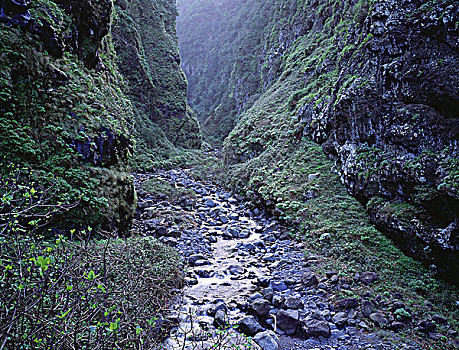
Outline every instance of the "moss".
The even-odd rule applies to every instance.
[[[143,140],[137,139],[139,144],[151,144],[150,139],[165,137],[174,146],[188,148],[201,148],[201,138],[199,125],[193,113],[186,103],[186,97],[187,85],[185,75],[181,69],[175,31],[175,18],[177,14],[174,1],[164,0],[154,2],[137,0],[128,3],[121,1],[115,1],[115,19],[113,27],[115,46],[118,56],[117,60],[123,74],[126,78],[129,86],[128,93],[134,103],[137,110],[137,137],[148,137]],[[146,120],[140,122],[140,118],[149,119],[160,128],[161,132],[154,128],[147,130],[139,129],[152,125]],[[140,153],[135,164],[140,165]],[[150,13],[148,17],[142,15],[146,12]],[[167,140],[162,140],[161,144],[166,144]],[[152,152],[164,152],[157,149]]]
[[[8,157],[8,161],[24,165],[33,170],[36,177],[44,179],[49,176],[55,177],[58,185],[57,191],[61,197],[79,204],[76,209],[67,214],[60,225],[84,226],[89,224],[95,227],[102,225],[115,227],[126,231],[132,213],[134,202],[133,186],[128,165],[129,154],[132,150],[132,140],[130,134],[133,116],[131,103],[122,91],[123,80],[113,64],[113,55],[107,38],[102,48],[104,52],[104,62],[111,65],[112,69],[96,72],[85,67],[75,54],[67,51],[61,59],[51,56],[44,50],[43,45],[27,32],[11,27],[0,25],[1,64],[0,92],[1,126],[0,148],[2,155]],[[33,15],[60,27],[57,33],[67,33],[72,22],[62,9],[52,1],[40,1],[33,5]],[[114,189],[107,185],[115,180],[120,186]],[[113,136],[112,144],[106,143]]]

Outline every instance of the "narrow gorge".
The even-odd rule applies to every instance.
[[[350,349],[457,349],[459,345],[459,192],[459,8],[454,0],[155,0],[0,0],[0,350],[7,349]]]

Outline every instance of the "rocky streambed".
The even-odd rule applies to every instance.
[[[353,291],[354,285],[373,283],[379,276],[374,272],[366,272],[356,276],[352,281],[340,279],[337,271],[329,271],[323,276],[317,276],[310,268],[321,258],[307,253],[304,244],[292,239],[291,230],[269,216],[261,208],[256,208],[211,183],[193,180],[185,169],[145,174],[136,174],[139,200],[137,225],[144,233],[157,236],[160,241],[177,249],[188,267],[186,271],[186,286],[175,303],[175,311],[168,316],[174,325],[163,347],[171,349],[235,348],[237,343],[242,348],[251,342],[253,347],[266,350],[289,349],[418,349],[414,343],[399,338],[395,330],[407,327],[410,317],[409,308],[394,295],[392,309],[405,316],[406,320],[393,318],[392,314],[380,312],[382,299],[368,294],[368,298],[335,298],[338,292],[344,290]],[[183,195],[172,200],[168,195],[151,193],[141,185],[151,180],[166,183]],[[384,334],[372,332],[380,327],[387,329]],[[252,340],[237,334],[253,337]],[[225,330],[218,333],[217,328]]]

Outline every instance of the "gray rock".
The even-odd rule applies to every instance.
[[[313,338],[323,337],[328,338],[331,334],[330,326],[326,320],[319,314],[314,311],[311,315],[302,321],[302,326],[303,332],[306,337],[315,337]]]
[[[228,217],[224,216],[225,215],[220,215],[219,218],[220,221],[224,224],[228,223],[229,220]]]
[[[245,317],[239,321],[239,325],[238,329],[243,333],[249,336],[253,336],[260,332],[264,331],[264,329],[253,316],[247,316]]]
[[[231,275],[239,275],[244,273],[245,271],[245,270],[242,266],[236,265],[230,265],[228,269]]]
[[[305,287],[308,287],[313,286],[318,284],[318,280],[316,276],[313,272],[308,272],[310,271],[303,273],[302,278],[302,282]]]
[[[254,338],[255,343],[259,345],[260,346],[262,350],[277,350],[279,349],[278,340],[279,342],[277,335],[272,331],[267,330],[269,331],[262,332],[257,334]]]
[[[277,314],[277,323],[278,327],[282,330],[288,335],[294,335],[297,330],[299,322],[299,314],[297,310],[280,310]]]
[[[369,285],[373,283],[379,279],[379,275],[374,272],[364,272],[359,275],[359,281],[364,284],[367,285]]]
[[[215,315],[214,319],[213,324],[216,328],[225,328],[225,327],[227,324],[227,316],[225,311],[223,310],[218,310]]]
[[[200,259],[202,260],[197,260],[194,264],[194,266],[198,267],[201,266],[206,266],[211,264],[208,260]]]
[[[227,312],[228,309],[225,303],[221,301],[213,305],[207,310],[207,314],[210,316],[215,316],[217,312],[221,310],[222,311]]]
[[[370,315],[370,319],[377,325],[381,327],[382,326],[386,325],[388,322],[388,321],[384,316],[383,314],[379,313],[373,313]]]
[[[339,339],[343,339],[348,337],[350,337],[341,331],[336,329],[332,329],[334,330],[331,330],[331,336]]]
[[[206,207],[213,208],[217,206],[217,204],[211,199],[207,199],[204,203]]]
[[[272,304],[276,307],[280,308],[284,306],[285,302],[285,300],[282,296],[275,294],[272,299]]]
[[[181,237],[182,233],[182,232],[176,229],[171,229],[167,231],[166,235],[169,237]]]
[[[244,239],[249,237],[250,236],[250,232],[247,230],[241,230],[243,231],[239,232],[238,238]]]
[[[336,305],[338,309],[348,310],[349,309],[357,307],[359,304],[359,302],[357,298],[348,298],[344,299],[338,300]]]
[[[278,291],[278,292],[287,290],[288,288],[284,281],[271,281],[270,283],[270,287],[274,290],[272,291]]]
[[[340,327],[345,325],[347,322],[347,318],[348,320],[347,314],[344,312],[338,312],[340,313],[335,314],[332,319],[333,323]]]
[[[277,259],[276,255],[275,255],[271,253],[267,253],[269,254],[264,255],[262,259],[264,261],[269,262],[273,262],[277,260]]]
[[[207,259],[201,254],[193,254],[195,255],[191,255],[188,259],[189,263],[193,266],[196,262],[196,261],[201,260],[203,260]]]
[[[289,309],[302,309],[304,308],[304,304],[302,300],[298,297],[287,297],[285,300],[285,306]]]
[[[270,304],[268,300],[261,298],[260,298],[253,301],[250,306],[255,315],[263,317],[264,316],[268,315],[268,314],[270,310]]]
[[[257,299],[263,298],[263,295],[258,292],[253,294],[248,298],[249,303],[250,302],[252,302]]]
[[[373,313],[376,308],[374,304],[371,301],[367,300],[362,300],[361,307],[362,314],[366,317],[368,317]]]
[[[239,215],[235,213],[231,213],[228,215],[229,219],[233,220],[237,220],[239,219]]]
[[[397,321],[393,321],[395,322],[392,322],[391,327],[392,330],[397,331],[405,329],[408,326],[405,323]]]

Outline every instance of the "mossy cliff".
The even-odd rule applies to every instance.
[[[350,193],[366,206],[372,222],[393,239],[410,255],[450,271],[458,271],[458,216],[459,210],[458,177],[458,97],[457,11],[453,1],[350,1],[293,0],[279,2],[273,1],[253,2],[250,9],[239,9],[238,13],[256,13],[261,15],[243,18],[245,25],[237,25],[241,30],[238,53],[230,68],[232,76],[230,91],[213,104],[229,110],[225,115],[237,124],[225,142],[224,154],[227,163],[234,172],[231,179],[241,177],[238,187],[257,195],[281,215],[302,218],[305,226],[310,228],[314,217],[311,199],[323,191],[337,194],[330,182],[318,185],[333,164],[315,154],[322,149],[308,147],[311,141],[319,144],[334,164],[334,168]],[[195,64],[194,59],[183,52],[183,64],[189,75],[205,74],[206,62]],[[247,27],[260,25],[263,29],[251,32],[251,46],[243,45]],[[197,8],[196,1],[182,1],[189,6]],[[255,101],[241,107],[240,100]],[[285,169],[296,170],[287,176]],[[249,78],[240,72],[250,72]],[[194,13],[202,17],[202,10]]]
[[[61,218],[59,226],[66,229],[87,226],[110,228],[124,233],[129,229],[135,202],[130,160],[137,140],[136,166],[141,167],[149,154],[159,161],[171,154],[180,155],[175,146],[188,148],[199,147],[201,143],[199,126],[192,111],[186,104],[186,79],[180,67],[175,34],[175,6],[173,1],[117,2],[115,6],[111,0],[83,1],[44,0],[32,1],[2,0],[0,4],[0,150],[4,163],[13,162],[31,169],[31,180],[55,183],[56,201],[77,204],[76,208]]]
[[[175,24],[177,13],[174,1],[168,0],[155,1],[143,0],[131,1],[115,0],[115,18],[112,30],[120,69],[123,75],[127,80],[129,88],[128,93],[135,106],[137,138],[140,152],[136,152],[136,165],[141,167],[144,161],[148,162],[146,158],[157,158],[157,153],[169,149],[173,153],[175,145],[189,149],[201,147],[201,139],[199,125],[186,100],[187,82],[184,74],[180,66],[180,59],[177,44]],[[153,123],[158,127],[144,127]]]
[[[111,1],[79,1],[76,7],[72,2],[42,0],[33,2],[1,1],[0,46],[1,50],[0,111],[0,151],[6,160],[26,166],[34,171],[31,176],[42,182],[51,177],[56,184],[56,200],[79,204],[77,208],[67,215],[65,227],[100,226],[117,229],[122,232],[128,229],[135,200],[133,182],[129,173],[128,160],[133,150],[133,140],[130,134],[133,122],[132,106],[122,91],[123,80],[114,63],[114,51],[109,31],[112,8]]]

